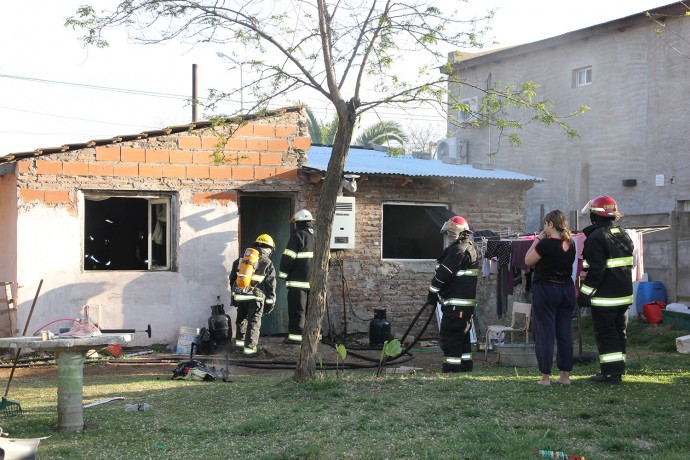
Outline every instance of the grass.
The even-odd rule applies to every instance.
[[[3,429],[15,438],[50,436],[38,448],[39,458],[64,459],[166,459],[170,458],[335,459],[532,459],[534,449],[560,451],[593,459],[687,459],[690,443],[684,421],[690,411],[690,358],[669,348],[675,337],[688,333],[633,324],[629,328],[631,366],[622,386],[607,386],[588,382],[587,377],[598,370],[596,364],[575,367],[572,387],[541,387],[535,384],[538,370],[491,365],[478,367],[470,374],[441,374],[424,372],[413,375],[374,377],[376,369],[349,371],[338,377],[330,370],[324,378],[304,384],[293,383],[288,372],[277,378],[258,375],[235,375],[233,382],[191,382],[168,379],[172,372],[158,376],[86,377],[84,400],[88,402],[124,395],[125,400],[85,409],[85,422],[98,424],[100,428],[79,433],[56,433],[49,428],[57,423],[55,381],[42,380],[25,381],[13,387],[12,400],[21,402],[25,415],[0,420]],[[148,402],[153,408],[143,412],[124,412],[126,402]],[[589,328],[585,330],[585,350],[594,350]]]

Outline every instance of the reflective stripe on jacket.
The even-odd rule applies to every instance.
[[[315,234],[314,229],[307,225],[303,225],[293,232],[282,255],[280,265],[280,269],[278,274],[279,278],[285,280],[287,288],[297,288],[306,290],[310,289],[310,278],[312,270],[315,245]]]
[[[478,260],[476,250],[473,243],[469,237],[462,237],[447,247],[437,261],[438,263],[434,277],[429,287],[429,291],[437,294],[442,305],[461,306],[476,306],[476,290],[478,271]]]

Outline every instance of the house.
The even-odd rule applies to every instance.
[[[136,333],[130,346],[176,342],[180,328],[206,326],[212,307],[219,302],[230,305],[226,276],[238,254],[261,233],[271,233],[279,247],[284,246],[289,236],[289,221],[302,187],[297,170],[304,162],[310,145],[303,108],[287,108],[267,113],[226,120],[226,124],[199,122],[131,135],[1,156],[0,162],[0,280],[14,282],[14,296],[19,306],[15,334],[20,334],[40,280],[45,281],[29,327],[29,334],[51,323],[53,332],[66,325],[88,304],[91,319],[105,329],[145,329],[150,323],[153,337]],[[284,315],[267,322],[267,329],[280,328]]]
[[[367,332],[376,309],[385,309],[393,330],[399,337],[411,323],[425,301],[436,264],[444,246],[440,228],[452,215],[459,214],[467,219],[475,230],[490,230],[496,233],[524,233],[525,195],[542,178],[495,168],[483,163],[468,164],[466,158],[448,153],[436,159],[428,155],[409,155],[393,156],[381,151],[351,147],[345,164],[342,194],[338,199],[332,230],[327,325],[337,333]],[[312,146],[300,174],[307,186],[305,206],[314,211],[331,152],[331,147]],[[496,274],[478,278],[478,311],[482,325],[496,323]],[[432,336],[437,332],[435,321],[428,333]],[[516,296],[522,292],[524,285],[516,288]],[[418,334],[419,327],[411,332]]]
[[[527,191],[525,231],[531,232],[540,229],[544,214],[553,209],[565,211],[573,229],[581,229],[590,223],[577,213],[589,199],[603,194],[614,197],[625,216],[620,224],[644,232],[644,266],[650,280],[663,281],[670,299],[690,300],[690,231],[687,223],[690,219],[690,163],[688,159],[688,125],[690,106],[682,101],[690,81],[690,49],[686,41],[690,36],[690,19],[686,2],[677,2],[656,9],[568,33],[536,42],[479,54],[460,53],[451,57],[453,75],[470,84],[463,86],[451,86],[451,91],[471,107],[480,110],[483,93],[476,88],[502,88],[506,84],[516,85],[528,81],[539,83],[538,99],[550,99],[558,113],[571,113],[583,105],[590,108],[584,115],[566,120],[578,132],[579,138],[570,141],[558,128],[530,124],[521,132],[522,146],[516,147],[500,141],[497,130],[481,122],[481,114],[455,113],[462,123],[447,125],[452,140],[463,143],[470,161],[489,161],[493,166],[545,178]]]

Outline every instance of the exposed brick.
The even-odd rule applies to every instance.
[[[260,163],[262,166],[273,165],[282,165],[282,154],[274,153],[261,153],[260,156]]]
[[[71,203],[70,196],[70,192],[66,190],[45,190],[45,201],[48,203]]]
[[[208,136],[206,137],[201,137],[201,147],[202,149],[211,150],[215,150],[222,138],[218,137],[212,137]]]
[[[115,147],[111,146],[96,146],[96,161],[120,161],[121,157],[121,150],[120,146]]]
[[[146,162],[146,152],[144,148],[140,148],[122,147],[121,152],[121,161],[126,162]]]
[[[215,160],[213,153],[213,151],[205,150],[203,151],[193,152],[193,156],[192,163],[197,164],[214,164]]]
[[[232,170],[232,178],[239,180],[249,180],[254,178],[254,168],[251,166],[235,166]]]
[[[269,139],[267,142],[267,151],[277,152],[275,151],[286,152],[289,146],[287,139]]]
[[[292,148],[306,151],[307,149],[308,151],[311,146],[311,141],[310,137],[306,136],[303,136],[299,137],[295,137],[290,143]]]
[[[92,162],[88,162],[88,169],[89,175],[98,176],[112,176],[114,168],[113,169],[113,164],[102,163]]]
[[[172,178],[181,178],[186,177],[186,166],[182,165],[166,165],[162,167],[162,176]]]
[[[56,175],[62,174],[63,170],[63,166],[61,161],[56,161],[36,160],[36,170],[37,174],[41,174]]]
[[[180,136],[178,143],[180,149],[201,149],[201,137],[197,136]]]
[[[187,168],[187,178],[209,178],[209,166],[197,165],[188,165]]]
[[[188,164],[192,162],[193,156],[192,152],[179,150],[170,150],[169,155],[169,159],[170,163]]]
[[[235,163],[241,165],[258,165],[260,162],[260,154],[255,152],[238,152],[239,158],[235,158]],[[230,165],[234,162],[230,161]]]
[[[275,133],[276,137],[283,138],[287,138],[291,136],[292,135],[297,133],[297,127],[294,125],[277,125],[275,128]]]
[[[192,201],[193,204],[207,204],[213,201],[218,202],[225,204],[229,202],[237,202],[237,197],[235,192],[206,192],[204,193],[198,193],[193,196]]]
[[[254,137],[275,137],[275,125],[268,125],[258,124],[254,126]]]
[[[234,137],[246,136],[247,137],[253,137],[254,135],[254,125],[249,123],[245,124],[238,127],[233,134]]]
[[[20,189],[19,194],[21,198],[24,202],[37,201],[44,201],[45,197],[45,193],[43,190],[27,189]]]
[[[139,167],[138,163],[117,163],[113,165],[113,176],[134,177],[139,176]]]
[[[153,177],[158,178],[162,177],[162,165],[156,165],[143,163],[139,165],[139,176],[144,177]]]
[[[275,178],[282,180],[297,180],[298,174],[298,169],[296,168],[280,167],[276,167],[276,173]]]
[[[21,160],[17,162],[18,166],[18,173],[29,173],[31,172],[31,168],[32,162],[29,160]]]
[[[209,170],[209,177],[213,179],[227,179],[232,178],[232,166],[211,166]]]
[[[248,140],[247,138],[247,150],[259,151],[263,151],[267,150],[267,141],[264,139],[249,138]]]
[[[88,163],[76,162],[63,162],[63,174],[66,176],[84,176],[89,175],[89,167]]]
[[[165,149],[145,149],[145,161],[149,163],[165,163],[169,162],[170,155],[169,154],[169,150]]]
[[[233,137],[228,139],[224,146],[224,150],[247,150],[247,142],[246,138],[237,138]]]
[[[257,166],[254,171],[254,178],[257,179],[265,179],[276,176],[275,175],[275,167],[273,167]]]
[[[210,202],[210,199],[211,193],[205,192],[207,193],[197,193],[193,195],[192,202],[194,204],[206,204]]]

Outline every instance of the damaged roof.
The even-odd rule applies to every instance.
[[[344,172],[354,174],[371,174],[419,177],[428,177],[505,180],[544,182],[543,178],[510,171],[495,169],[490,169],[490,165],[482,164],[453,164],[434,159],[417,158],[411,155],[392,156],[386,152],[358,147],[351,147],[347,157]],[[307,162],[305,168],[323,171],[327,170],[332,150],[332,146],[312,146],[307,153]]]

